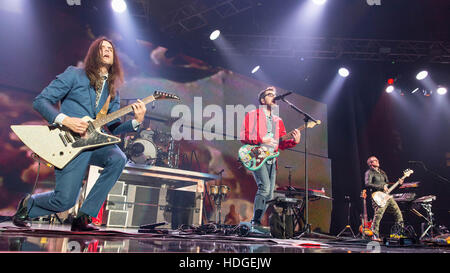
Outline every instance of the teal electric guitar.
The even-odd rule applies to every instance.
[[[268,145],[260,144],[262,145],[250,145],[248,144],[241,147],[238,152],[239,159],[245,167],[249,170],[253,171],[257,170],[267,161],[274,158],[278,157],[280,153],[278,152],[274,152],[272,147]],[[294,130],[293,130],[280,138],[279,142],[292,138]],[[306,124],[307,128],[312,128],[321,123],[318,119],[317,123],[313,121],[310,121]],[[306,128],[305,125],[300,126],[302,127],[296,128],[300,131]]]

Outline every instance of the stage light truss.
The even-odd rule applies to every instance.
[[[132,0],[132,3],[136,5],[136,8],[134,8],[130,11],[132,16],[144,19],[148,24],[151,14],[150,15],[151,6],[149,0]]]
[[[161,29],[163,32],[176,34],[185,33],[195,30],[208,25],[213,20],[217,20],[217,18],[224,19],[228,17],[236,15],[252,8],[252,2],[249,0],[218,0],[214,1],[206,0],[193,0],[166,15],[164,21],[161,25]]]
[[[368,61],[383,61],[410,62],[423,61],[433,63],[441,63],[446,64],[450,63],[450,42],[440,41],[422,41],[367,39],[337,38],[313,37],[315,38],[299,38],[261,35],[223,35],[228,43],[216,49],[216,45],[205,39],[202,48],[211,54],[218,54],[248,56],[287,58],[320,59],[324,59],[333,60],[338,59]]]

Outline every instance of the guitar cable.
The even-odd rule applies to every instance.
[[[38,165],[37,172],[34,184],[30,194],[31,196],[35,192],[38,182],[40,174],[41,160],[41,158],[37,154],[33,152],[31,155],[31,157],[34,161],[38,162]],[[53,167],[53,165],[52,165],[48,163],[45,164],[49,167]],[[31,224],[32,226],[33,222],[31,218],[30,219]]]
[[[40,169],[41,163],[40,157],[35,153],[33,152],[31,155],[31,156],[33,160],[38,162],[38,165],[37,172],[34,185],[30,194],[32,195],[34,192],[36,188],[38,181],[40,173]]]

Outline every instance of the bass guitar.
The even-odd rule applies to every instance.
[[[360,233],[364,236],[372,236],[373,234],[373,233],[371,229],[372,225],[372,221],[368,221],[367,218],[367,207],[366,202],[367,194],[365,189],[364,189],[361,194],[361,196],[363,199],[363,217],[361,217],[362,224],[361,225],[359,228]]]
[[[12,125],[11,128],[21,141],[37,155],[52,165],[60,169],[67,165],[71,160],[84,150],[88,149],[117,143],[121,141],[120,138],[101,132],[102,126],[133,111],[130,104],[110,114],[98,114],[95,120],[87,116],[81,118],[89,124],[86,134],[82,136],[73,132],[68,128],[64,126],[46,125]],[[159,91],[155,91],[152,95],[141,100],[146,104],[158,100],[167,99],[180,100],[178,96]]]
[[[402,177],[393,185],[386,191],[388,192],[375,191],[377,192],[372,193],[372,198],[376,204],[380,207],[384,207],[389,199],[393,197],[393,196],[389,194],[401,183],[399,182],[405,179],[403,178],[409,177],[414,171],[410,169],[407,169],[402,172],[404,173]]]
[[[262,167],[265,162],[271,159],[278,157],[280,153],[272,151],[268,145],[252,145],[246,144],[239,149],[238,154],[239,159],[245,167],[249,170],[253,171],[257,170]],[[320,119],[316,122],[312,121],[307,122],[306,126],[302,124],[302,126],[296,129],[300,131],[306,128],[312,128],[321,123]],[[291,138],[295,130],[294,129],[279,139],[283,141]]]

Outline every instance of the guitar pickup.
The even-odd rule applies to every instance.
[[[66,132],[65,132],[64,136],[68,143],[70,143],[74,142],[74,140],[70,133]]]
[[[62,133],[59,133],[59,136],[66,147],[67,147],[67,141]]]

